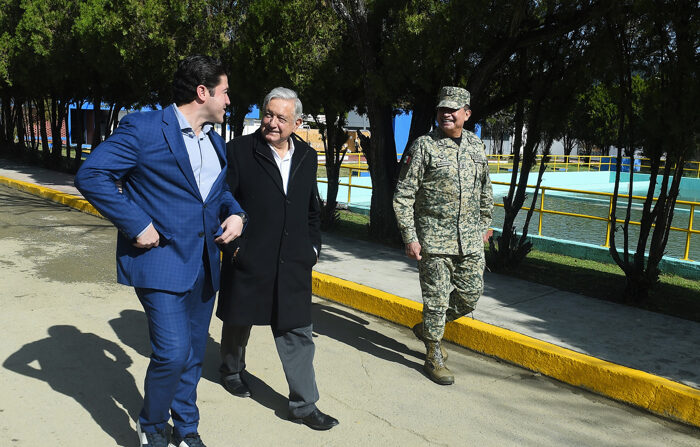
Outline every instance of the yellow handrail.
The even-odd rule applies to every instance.
[[[371,190],[373,186],[362,185],[358,185],[352,184],[353,172],[368,172],[368,166],[365,164],[360,164],[357,166],[352,165],[342,164],[340,169],[347,169],[349,172],[348,179],[348,183],[339,182],[338,185],[341,186],[347,186],[348,190],[347,203],[349,204],[351,201],[351,194],[352,188],[370,189]],[[328,181],[323,179],[317,179],[317,183],[328,183]],[[325,163],[319,163],[318,166],[325,166]],[[358,163],[360,158],[358,157]]]
[[[689,260],[689,252],[691,235],[691,231],[687,231],[686,241],[686,245],[685,247],[683,260]],[[692,230],[693,226],[693,221],[695,208],[695,204],[692,204],[690,210],[689,224],[688,226],[689,230]]]
[[[606,235],[604,246],[609,248],[610,235],[613,223],[610,219],[610,215],[612,211],[614,193],[604,192],[584,191],[565,188],[540,186],[541,195],[540,208],[533,210],[539,212],[540,222],[543,214],[561,215],[565,216],[581,218],[592,220],[607,221]],[[544,195],[546,191],[555,191],[605,197],[609,197],[609,210],[607,217],[594,216],[585,214],[546,209],[544,206]],[[695,211],[695,207],[700,203],[681,200],[677,200],[675,204],[690,205],[690,215],[687,228],[670,227],[670,230],[684,232],[686,233],[686,240],[684,250],[684,256],[681,260],[691,260],[689,257],[689,251],[692,234],[700,234],[700,229],[693,229],[693,215]],[[646,197],[634,195],[630,197],[634,200],[645,200]],[[509,186],[511,183],[494,181],[493,184],[500,185]],[[631,196],[619,193],[618,199],[626,199]],[[615,223],[623,223],[624,219],[615,218]],[[640,222],[634,221],[628,223],[635,225],[640,225]],[[495,206],[503,207],[503,203],[494,203]],[[541,224],[538,230],[538,235],[542,235]],[[527,185],[527,188],[534,189],[536,185]],[[523,210],[529,211],[530,207],[522,207]],[[656,196],[653,200],[657,200]]]
[[[550,155],[550,163],[546,170],[551,171],[562,170],[566,172],[574,171],[579,172],[583,166],[588,170],[599,171],[603,170],[610,171],[614,171],[616,164],[616,155]],[[513,154],[500,155],[498,154],[486,154],[489,161],[496,165],[496,173],[512,169]],[[639,168],[640,172],[648,171],[651,168],[650,159],[646,158],[636,158],[632,162],[628,156],[623,158],[622,165],[631,169]],[[686,161],[682,170],[684,176],[700,178],[700,161]],[[536,164],[539,164],[543,156],[538,154],[536,157]],[[666,160],[662,160],[661,167],[665,167]],[[636,166],[633,163],[639,159],[640,164]],[[670,168],[676,168],[674,163]],[[608,169],[600,169],[604,167],[608,167]]]

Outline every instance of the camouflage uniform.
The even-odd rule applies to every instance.
[[[460,145],[437,128],[428,134],[417,139],[409,149],[402,162],[399,181],[394,197],[394,208],[404,243],[419,242],[422,248],[418,267],[424,305],[423,316],[423,333],[426,341],[441,341],[446,320],[452,321],[472,311],[483,290],[484,251],[482,235],[486,232],[491,222],[493,205],[492,191],[484,145],[474,133],[463,130]]]

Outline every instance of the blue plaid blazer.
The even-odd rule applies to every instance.
[[[228,189],[226,182],[227,165],[224,140],[212,130],[209,134],[219,157],[222,169],[205,202],[200,196],[176,115],[171,105],[163,110],[130,114],[124,117],[113,134],[93,151],[82,165],[75,178],[75,185],[89,202],[118,228],[117,253],[117,278],[119,283],[140,288],[149,288],[179,293],[186,292],[193,286],[206,250],[211,272],[213,290],[218,290],[220,273],[220,251],[213,239],[221,233],[220,223],[227,217],[243,211]],[[136,237],[151,221],[160,235],[160,246],[149,249],[139,249],[132,245]],[[122,193],[116,185],[115,181],[121,181]]]

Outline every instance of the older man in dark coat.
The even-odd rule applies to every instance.
[[[223,320],[221,347],[221,367],[222,383],[229,392],[240,397],[250,397],[250,391],[241,374],[245,368],[246,347],[252,325],[270,325],[289,386],[289,419],[317,430],[327,430],[338,424],[337,420],[321,412],[315,404],[319,397],[313,367],[314,346],[311,321],[311,272],[321,250],[319,205],[316,183],[317,158],[316,151],[292,133],[301,125],[302,105],[294,91],[280,87],[272,90],[264,100],[262,125],[255,133],[234,139],[227,146],[229,167],[228,182],[232,193],[247,212],[248,222],[244,235],[229,244],[224,256],[217,316]]]

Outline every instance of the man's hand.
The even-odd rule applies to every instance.
[[[218,244],[227,244],[232,241],[236,238],[241,235],[243,228],[243,222],[242,218],[238,215],[230,215],[221,225],[222,230],[223,228],[223,233],[218,237],[214,240]]]
[[[149,249],[158,246],[160,237],[158,233],[155,229],[152,223],[138,236],[137,236],[135,241],[132,245],[138,248]]]
[[[409,258],[413,259],[420,260],[422,259],[421,252],[421,246],[419,242],[412,242],[407,244],[406,243],[405,250],[406,254]]]

